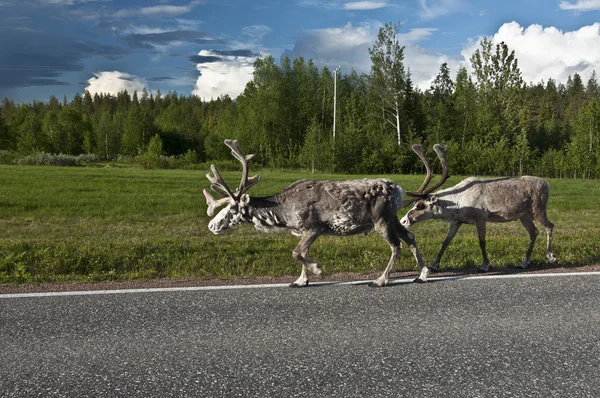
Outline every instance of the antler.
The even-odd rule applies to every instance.
[[[232,140],[226,139],[224,142],[231,150],[232,155],[241,162],[243,170],[242,171],[242,177],[238,188],[235,194],[237,199],[238,199],[247,191],[253,186],[261,180],[260,176],[256,175],[248,178],[248,174],[249,170],[248,161],[252,159],[254,154],[244,155],[240,149],[237,140]]]
[[[420,187],[416,192],[407,192],[407,195],[414,196],[419,196],[427,186],[431,180],[433,176],[432,169],[423,152],[421,145],[417,144],[412,145],[412,149],[423,162],[426,169],[427,174],[424,181]]]
[[[215,210],[222,205],[228,203],[230,203],[232,199],[229,197],[222,198],[218,200],[215,200],[211,194],[205,189],[204,188],[203,192],[207,202],[208,206],[207,210],[207,214],[208,216],[212,216],[213,215]]]
[[[214,165],[210,166],[212,172],[205,175],[211,183],[210,187],[214,191],[225,197],[216,201],[208,191],[203,190],[208,206],[207,213],[210,217],[218,207],[224,204],[239,200],[244,193],[254,185],[260,181],[260,177],[258,175],[248,178],[248,162],[255,155],[244,155],[240,149],[237,140],[232,140],[226,139],[225,144],[232,150],[232,155],[242,163],[242,178],[240,184],[235,193],[230,189]]]
[[[440,180],[435,184],[431,187],[427,189],[422,193],[426,195],[432,192],[441,186],[449,178],[449,174],[447,164],[446,153],[445,155],[446,148],[441,146],[440,144],[434,144],[433,148],[437,155],[441,163],[442,169],[442,175]]]
[[[449,177],[446,155],[446,148],[441,146],[440,144],[435,144],[433,148],[442,165],[442,175],[440,180],[435,184],[429,188],[425,189],[430,182],[433,176],[431,167],[423,154],[422,149],[420,145],[415,144],[412,148],[413,150],[423,162],[427,170],[427,174],[423,183],[417,192],[406,192],[406,194],[414,197],[403,201],[403,208],[426,196],[441,186]]]
[[[210,173],[206,174],[207,179],[211,182],[210,188],[216,192],[224,196],[228,196],[232,199],[236,199],[235,195],[227,185],[218,171],[214,165],[210,166],[212,173],[215,175],[211,175]]]

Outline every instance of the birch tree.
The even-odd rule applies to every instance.
[[[379,30],[376,42],[373,47],[369,49],[372,63],[370,78],[371,88],[378,101],[379,113],[384,120],[384,124],[389,124],[393,126],[396,132],[398,146],[401,146],[402,138],[402,133],[401,122],[405,98],[406,86],[409,75],[406,71],[403,64],[404,54],[404,46],[400,45],[398,38],[399,25],[395,23],[391,24],[387,23]]]

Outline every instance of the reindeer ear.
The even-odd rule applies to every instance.
[[[434,195],[433,195],[429,197],[429,200],[430,204],[436,204],[438,200],[438,197]]]
[[[247,194],[243,194],[240,199],[240,204],[245,205],[247,205],[250,201],[250,196]]]

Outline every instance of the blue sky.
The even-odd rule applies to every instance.
[[[342,67],[342,74],[354,70],[368,73],[370,66],[368,50],[374,43],[378,29],[387,22],[400,22],[401,41],[405,46],[405,60],[416,84],[425,89],[437,73],[442,62],[448,62],[453,74],[461,63],[469,67],[468,61],[482,37],[505,42],[516,51],[525,81],[553,78],[564,82],[569,74],[578,72],[586,79],[594,69],[600,74],[600,0],[543,0],[467,1],[463,0],[351,1],[329,0],[246,1],[242,0],[0,0],[0,98],[7,97],[15,101],[47,100],[53,94],[61,99],[65,94],[69,99],[85,90],[115,93],[121,90],[175,91],[184,95],[196,94],[207,100],[225,93],[236,98],[252,75],[252,63],[256,57],[270,54],[279,60],[282,55],[312,59],[319,66]]]

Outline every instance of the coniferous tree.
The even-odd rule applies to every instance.
[[[502,139],[512,144],[516,135],[521,130],[519,115],[523,106],[523,82],[514,51],[509,51],[508,46],[503,42],[496,45],[495,50],[492,42],[485,38],[481,43],[481,48],[476,50],[471,59],[472,64],[476,78],[477,96],[477,128],[482,133],[483,142],[490,144],[495,143]]]
[[[147,89],[131,94],[123,91],[115,95],[85,92],[74,96],[70,103],[52,96],[47,103],[36,100],[18,105],[6,98],[0,105],[0,150],[28,152],[97,153],[105,159],[113,159],[121,154],[146,156],[151,139],[158,132],[161,146],[159,168],[168,166],[163,154],[180,156],[190,164],[206,160],[232,160],[223,142],[225,138],[239,139],[247,151],[256,154],[255,163],[278,167],[304,167],[312,171],[333,171],[372,174],[395,172],[422,173],[421,166],[405,143],[422,143],[428,148],[438,141],[448,146],[450,168],[454,174],[481,174],[514,175],[528,173],[554,177],[600,177],[599,146],[599,89],[595,71],[585,83],[576,73],[563,84],[551,79],[530,85],[523,83],[515,54],[504,43],[494,44],[486,38],[472,57],[473,74],[460,66],[453,81],[447,65],[443,64],[428,90],[424,92],[412,84],[410,73],[403,65],[404,49],[398,41],[398,24],[388,24],[381,29],[370,53],[374,65],[369,74],[359,75],[353,71],[338,75],[336,81],[327,66],[319,71],[311,60],[266,57],[256,60],[254,77],[236,101],[225,95],[204,103],[199,97],[180,95],[176,92],[150,94]],[[334,84],[337,92],[335,153],[332,141]]]
[[[455,88],[453,95],[454,113],[456,122],[457,134],[453,140],[459,143],[462,148],[466,142],[471,140],[475,135],[476,92],[475,86],[469,76],[466,68],[462,65],[457,72]]]
[[[1,112],[0,113],[0,151],[6,151],[10,150],[12,146],[11,143],[11,137],[9,136],[8,129]]]
[[[594,69],[591,74],[586,85],[586,101],[589,102],[595,99],[598,99],[600,94],[600,87],[598,83],[596,71]]]
[[[440,71],[432,83],[431,87],[425,94],[428,119],[428,131],[430,135],[431,142],[436,143],[445,142],[451,140],[454,136],[454,130],[456,123],[454,117],[454,100],[453,96],[454,90],[454,84],[450,76],[450,72],[447,63],[443,63],[440,68]]]

